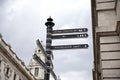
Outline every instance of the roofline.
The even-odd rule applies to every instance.
[[[11,46],[6,43],[2,38],[2,36],[0,36],[0,47],[2,52],[4,52],[4,54],[2,55],[6,56],[6,58],[10,61],[11,61],[12,64],[16,64],[14,66],[18,69],[20,69],[18,70],[22,72],[20,73],[22,73],[28,78],[31,80],[34,80],[32,79],[36,80],[36,79],[31,73],[25,65],[24,63],[16,54],[11,48]],[[1,35],[1,34],[0,33],[0,35]],[[32,77],[31,78],[31,76],[32,76]]]

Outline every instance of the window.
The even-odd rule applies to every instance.
[[[38,50],[39,53],[41,50]]]
[[[7,64],[4,69],[5,73],[4,71],[6,77],[10,78],[9,77],[10,68]]]
[[[1,64],[2,60],[0,58],[0,66],[1,68]]]
[[[20,75],[18,80],[23,80],[23,79]]]
[[[35,72],[34,75],[37,76],[38,76],[39,70],[39,68],[35,68]]]
[[[6,75],[7,74],[8,76],[9,71],[9,67],[7,67]]]
[[[13,80],[17,79],[16,78],[16,74],[14,74],[14,76]]]

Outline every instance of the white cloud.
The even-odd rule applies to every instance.
[[[64,25],[60,28],[63,29],[71,29],[71,26],[69,25]]]
[[[61,80],[91,80],[93,79],[89,79],[88,75],[87,77],[87,72],[85,71],[80,71],[82,72],[76,71],[70,71],[72,72],[67,72],[61,75]]]

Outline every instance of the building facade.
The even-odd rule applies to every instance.
[[[36,80],[34,76],[32,75],[25,65],[23,61],[18,58],[18,56],[14,53],[16,52],[13,52],[10,46],[10,45],[7,44],[3,39],[1,35],[0,36],[0,80]]]
[[[92,12],[92,18],[93,34],[94,51],[94,61],[93,78],[95,80],[120,80],[120,0],[91,0]]]
[[[29,66],[28,64],[28,68],[32,74],[36,77],[37,80],[44,80],[44,71],[45,71],[43,67],[42,66],[41,67],[39,63],[32,58],[30,61]],[[37,46],[37,48],[35,50],[34,54],[36,54],[45,64],[46,57],[44,56],[46,56],[42,51],[39,44],[36,42]]]

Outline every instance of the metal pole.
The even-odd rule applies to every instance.
[[[45,72],[45,77],[44,75],[45,80],[49,80],[50,79],[50,75],[51,63],[51,59],[52,51],[51,47],[52,43],[52,33],[53,29],[51,28],[55,25],[52,21],[54,20],[50,17],[46,20],[48,21],[44,24],[47,26],[47,30],[46,43],[46,49],[47,59],[45,63],[47,66],[47,70]]]

